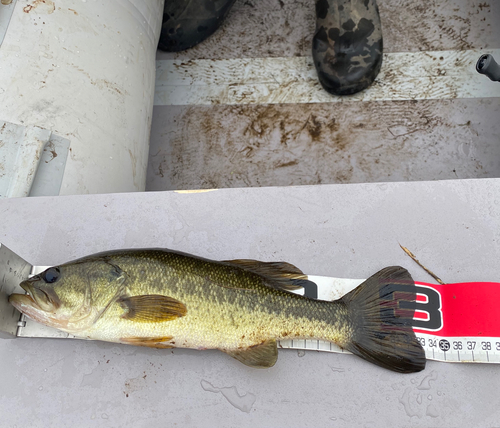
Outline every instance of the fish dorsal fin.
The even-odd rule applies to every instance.
[[[272,339],[251,347],[242,350],[230,351],[225,350],[224,352],[237,360],[250,367],[257,368],[268,368],[274,366],[277,360],[278,352],[276,340]]]
[[[134,321],[143,322],[160,322],[173,320],[187,314],[187,308],[183,303],[171,297],[162,295],[138,295],[140,296],[124,297],[119,298],[117,302],[125,311],[122,318]]]
[[[239,259],[237,260],[228,260],[224,262],[241,268],[250,272],[257,274],[266,278],[271,281],[267,285],[273,288],[286,291],[292,291],[307,287],[312,282],[307,280],[307,276],[299,269],[293,265],[285,262],[264,262],[248,259]]]

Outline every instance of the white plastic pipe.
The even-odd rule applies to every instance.
[[[42,127],[70,140],[71,146],[60,194],[70,194],[144,191],[155,81],[155,53],[161,26],[163,0],[18,0],[4,39],[0,47],[0,120]]]

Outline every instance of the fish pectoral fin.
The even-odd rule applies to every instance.
[[[143,346],[148,347],[165,349],[168,348],[175,348],[170,344],[163,343],[169,341],[174,338],[171,336],[164,337],[126,337],[120,338],[120,342],[127,344],[138,346]]]
[[[268,368],[274,366],[277,360],[278,352],[276,340],[272,339],[251,347],[245,349],[233,351],[226,350],[222,351],[250,367],[257,368]]]
[[[273,288],[288,291],[293,291],[305,288],[312,283],[302,271],[292,264],[284,262],[264,262],[247,259],[241,259],[237,260],[229,260],[223,262],[233,265],[262,276],[266,277],[269,281],[267,285]]]
[[[124,297],[119,298],[117,302],[125,311],[121,318],[141,322],[157,322],[170,321],[183,316],[187,314],[187,307],[181,302],[168,296],[160,295],[138,295],[140,296]]]

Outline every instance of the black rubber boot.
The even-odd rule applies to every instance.
[[[316,30],[313,40],[313,58],[318,74],[319,81],[328,92],[337,95],[348,95],[356,93],[368,87],[374,81],[380,70],[382,63],[383,43],[381,23],[376,0],[316,0],[316,9],[317,23]]]
[[[162,28],[158,46],[158,49],[169,52],[175,52],[188,49],[196,45],[204,40],[214,33],[219,27],[235,2],[235,0],[165,0]]]

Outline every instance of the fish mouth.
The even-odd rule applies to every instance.
[[[34,298],[33,288],[32,284],[28,283],[29,279],[21,283],[20,286],[25,290],[27,294],[20,294],[16,293],[9,296],[9,302],[15,306],[19,310],[22,312],[20,308],[17,307],[17,305],[21,306],[25,306],[32,307],[35,309],[41,310],[40,306]]]
[[[25,290],[27,294],[12,294],[9,298],[9,302],[21,312],[29,316],[34,312],[41,313],[46,312],[50,312],[54,309],[54,305],[47,293],[33,285],[39,279],[35,277],[22,282],[20,286]]]
[[[49,313],[43,310],[36,302],[31,295],[25,294],[13,294],[9,296],[9,303],[13,305],[15,309],[31,319],[42,324],[47,325],[50,321],[49,317]]]
[[[44,290],[36,286],[40,280],[40,277],[33,277],[23,282],[19,285],[28,293],[24,294],[14,293],[9,296],[9,302],[20,312],[31,319],[41,324],[65,331],[67,331],[68,321],[63,315],[57,313],[62,304],[56,293],[50,289]]]
[[[27,280],[19,285],[29,294],[11,294],[9,297],[9,303],[11,304],[20,312],[31,319],[37,322],[48,326],[52,326],[57,328],[60,323],[57,319],[54,318],[54,313],[51,313],[49,308],[52,306],[46,295]]]
[[[41,309],[31,295],[14,293],[9,296],[9,302],[18,310],[23,313],[25,313],[27,308],[32,308],[40,311]]]

